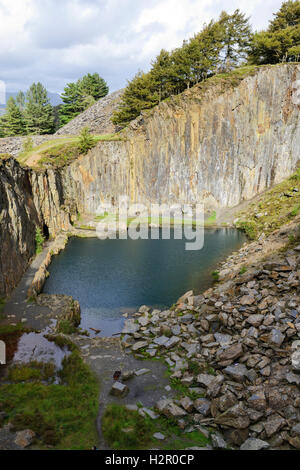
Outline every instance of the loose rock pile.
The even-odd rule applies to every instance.
[[[83,127],[89,127],[91,132],[99,134],[109,134],[114,133],[119,129],[110,121],[114,112],[119,106],[121,97],[124,91],[123,88],[101,99],[67,124],[61,128],[56,132],[56,136],[63,135],[75,135],[79,134]]]
[[[209,290],[202,295],[196,297],[190,291],[180,299],[172,310],[164,311],[152,310],[145,306],[125,323],[122,342],[125,348],[135,354],[154,358],[163,357],[170,368],[172,380],[187,387],[188,394],[177,400],[161,399],[156,406],[157,411],[162,415],[176,419],[181,429],[195,428],[204,431],[215,429],[212,438],[214,448],[224,448],[228,447],[255,450],[271,448],[300,448],[300,297],[299,293],[300,279],[300,246],[250,269],[246,273],[237,275],[228,283]]]

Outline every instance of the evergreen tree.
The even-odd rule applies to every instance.
[[[60,109],[60,121],[61,125],[65,125],[97,101],[107,95],[109,91],[107,84],[104,79],[100,77],[98,73],[88,74],[76,82],[67,84],[61,97],[64,103]]]
[[[4,136],[9,136],[24,135],[25,131],[25,127],[24,118],[19,108],[16,103],[15,99],[12,97],[10,97],[7,102],[5,115],[2,118],[2,123],[3,129],[2,131]]]
[[[113,124],[120,124],[125,125],[140,115],[141,111],[146,109],[150,109],[154,106],[159,103],[159,94],[155,90],[154,82],[150,73],[146,74],[142,72],[139,72],[132,81],[129,82],[122,97],[121,103],[118,111],[114,113],[112,120]]]
[[[84,111],[84,107],[82,103],[82,94],[80,89],[77,83],[71,83],[67,84],[61,97],[64,103],[61,107],[59,111],[60,120],[60,124],[63,125],[67,124],[69,121],[73,119],[83,111]]]
[[[153,87],[157,90],[159,101],[161,101],[168,97],[173,91],[172,84],[170,78],[172,74],[172,57],[170,53],[166,50],[162,49],[156,60],[152,62],[151,76],[153,81]]]
[[[231,15],[230,15],[224,11],[221,13],[219,21],[223,29],[222,33],[224,46],[223,53],[224,55],[223,62],[227,69],[239,64],[241,60],[247,58],[251,41],[252,33],[251,27],[249,23],[249,18],[238,9]]]
[[[100,77],[98,73],[90,74],[85,75],[80,81],[79,79],[78,85],[80,88],[83,95],[91,97],[96,101],[104,97],[109,93],[109,89],[107,84],[104,79]]]
[[[300,0],[293,1],[291,0],[283,3],[279,11],[274,15],[274,19],[270,23],[268,30],[256,33],[253,38],[250,55],[250,62],[257,64],[274,64],[285,61],[299,61],[300,55]]]
[[[26,128],[28,134],[51,134],[54,130],[54,121],[53,110],[48,97],[47,91],[41,83],[33,84],[30,88],[26,95],[25,118]]]
[[[21,112],[23,112],[25,108],[25,105],[26,97],[23,91],[19,91],[19,92],[16,97],[16,103],[19,108]]]

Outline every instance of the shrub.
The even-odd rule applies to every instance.
[[[36,247],[36,254],[40,254],[42,252],[45,239],[40,228],[38,227],[36,227],[36,233],[35,237]]]
[[[33,150],[34,146],[34,145],[33,141],[31,137],[27,137],[23,144],[23,152],[31,152]]]
[[[90,134],[89,129],[90,128],[86,127],[81,130],[81,132],[79,138],[79,142],[78,147],[80,151],[84,155],[88,153],[88,151],[96,145],[96,141],[94,137]]]

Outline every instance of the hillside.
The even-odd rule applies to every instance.
[[[111,119],[113,113],[119,103],[123,90],[119,90],[103,98],[98,101],[74,119],[57,131],[56,135],[78,135],[83,127],[89,127],[91,132],[95,134],[112,134],[118,129],[112,124]]]

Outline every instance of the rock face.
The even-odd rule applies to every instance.
[[[0,296],[8,294],[19,281],[27,267],[30,259],[35,254],[35,235],[36,227],[40,226],[46,232],[55,235],[62,229],[68,229],[70,225],[70,218],[68,212],[63,206],[62,192],[59,177],[54,171],[49,171],[39,174],[29,169],[22,168],[14,159],[10,158],[6,160],[0,160],[0,285]]]
[[[291,174],[297,165],[300,141],[299,108],[295,103],[295,83],[300,77],[300,65],[280,65],[259,68],[256,74],[245,79],[236,88],[227,80],[221,80],[207,87],[205,93],[200,85],[161,104],[132,123],[124,135],[124,140],[119,142],[102,142],[86,156],[81,158],[64,170],[63,179],[72,194],[77,192],[81,212],[93,213],[103,201],[117,203],[120,194],[129,196],[130,200],[148,204],[152,202],[171,203],[191,203],[203,200],[209,205],[218,207],[233,206],[252,197]]]
[[[119,195],[127,195],[131,202],[149,203],[192,203],[204,201],[208,207],[232,206],[252,197],[291,174],[297,165],[300,142],[299,107],[296,103],[294,89],[300,76],[300,65],[283,65],[262,67],[235,86],[231,79],[216,79],[192,88],[181,95],[162,103],[130,124],[120,141],[101,142],[85,156],[81,157],[69,166],[59,169],[49,169],[43,172],[22,168],[12,159],[0,161],[0,295],[7,294],[18,282],[35,250],[34,243],[35,226],[39,223],[49,235],[55,235],[61,230],[68,230],[73,216],[79,213],[95,213],[103,203],[118,204]],[[69,133],[77,132],[86,122],[85,114],[72,121],[69,126]],[[104,107],[98,114],[100,121],[95,117],[95,126],[106,116],[104,111],[106,105],[111,109],[111,95],[95,105]],[[3,143],[3,138],[0,142],[0,152],[8,152]],[[251,305],[251,296],[245,296],[245,306]],[[280,337],[274,333],[271,340],[280,341]],[[94,113],[91,107],[86,113]]]
[[[89,127],[91,132],[97,134],[110,134],[116,132],[117,128],[111,121],[111,117],[118,106],[122,95],[125,90],[121,89],[101,99],[85,111],[57,131],[55,135],[75,135],[79,133],[83,127]]]

